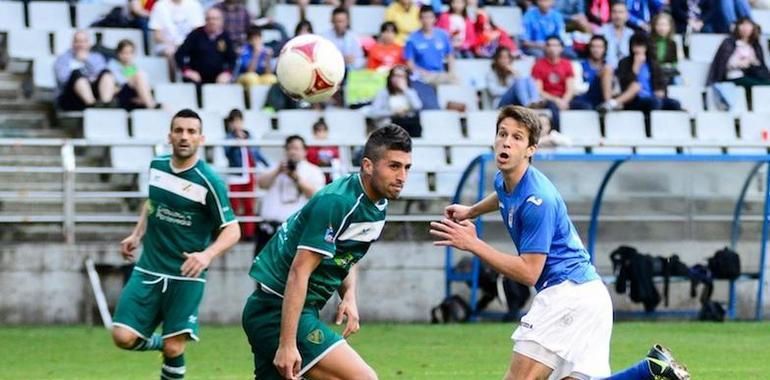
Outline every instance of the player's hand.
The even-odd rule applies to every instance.
[[[135,257],[133,251],[136,250],[139,245],[141,239],[133,234],[132,234],[127,237],[121,241],[120,246],[121,244],[121,254],[125,260],[134,261]]]
[[[472,251],[472,246],[478,239],[476,231],[475,224],[467,220],[460,222],[455,222],[450,219],[445,219],[440,222],[431,222],[430,234],[441,240],[434,241],[434,245],[441,246],[450,246],[467,251]]]
[[[346,316],[347,318],[347,323],[342,335],[346,338],[350,335],[358,332],[360,328],[360,321],[356,303],[352,300],[343,299],[339,305],[335,322],[337,325],[341,325]]]
[[[198,278],[203,271],[208,267],[211,261],[210,257],[202,252],[197,252],[191,254],[184,252],[184,254],[187,258],[181,267],[181,274],[186,277],[194,278]]]
[[[471,208],[472,207],[458,204],[453,204],[446,207],[444,211],[444,218],[451,219],[455,221],[462,221],[471,218]]]
[[[285,379],[295,380],[300,379],[298,375],[301,368],[301,357],[297,348],[296,347],[287,347],[279,346],[274,359],[273,363],[281,376]]]

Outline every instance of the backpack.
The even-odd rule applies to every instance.
[[[698,320],[705,321],[724,322],[726,312],[724,308],[721,303],[713,301],[708,301],[703,303],[701,309],[698,314]]]
[[[437,306],[431,309],[431,323],[435,324],[438,323],[447,323],[466,322],[470,319],[471,309],[467,302],[458,295],[454,294],[446,298]]]
[[[708,267],[713,275],[714,278],[721,279],[735,280],[740,274],[740,257],[736,252],[726,247],[715,253],[713,257],[708,259]]]

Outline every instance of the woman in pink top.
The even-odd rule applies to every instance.
[[[450,8],[448,12],[441,14],[436,24],[437,27],[447,31],[451,38],[455,55],[459,57],[468,58],[473,56],[471,50],[476,40],[473,21],[468,16],[466,8],[466,0],[452,0],[450,4]]]

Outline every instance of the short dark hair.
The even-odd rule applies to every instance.
[[[621,5],[625,7],[627,10],[628,6],[627,3],[623,0],[615,0],[611,2],[611,4],[610,8],[611,8],[617,5]]]
[[[561,38],[557,35],[551,35],[546,38],[546,43],[552,40],[554,40],[558,41],[561,46],[562,46],[563,48],[564,44]]]
[[[202,120],[198,114],[194,111],[190,109],[186,108],[179,111],[172,117],[170,125],[170,129],[173,128],[173,123],[175,119],[180,118],[193,118],[198,120],[200,125],[200,129],[202,133]]]
[[[328,127],[323,117],[322,117],[314,123],[312,127],[312,131],[315,133],[323,129],[328,131]]]
[[[395,33],[398,34],[398,29],[397,25],[394,22],[388,21],[382,23],[380,29],[380,33],[382,33],[390,29]]]
[[[247,31],[247,40],[249,40],[257,36],[262,37],[262,28],[261,28],[257,26],[250,26]]]
[[[298,35],[300,30],[304,28],[305,28],[311,33],[313,33],[313,28],[312,23],[306,20],[302,20],[297,23],[297,24],[295,28],[294,35],[296,36]]]
[[[118,53],[124,49],[126,47],[130,47],[134,49],[135,51],[135,45],[131,40],[125,39],[123,39],[118,42],[115,53]]]
[[[350,17],[350,15],[348,10],[344,7],[340,6],[333,9],[332,13],[332,17],[333,17],[339,14],[345,14],[349,19]]]
[[[501,108],[497,119],[495,133],[499,131],[500,124],[504,119],[509,118],[516,120],[519,124],[524,126],[529,131],[528,142],[528,146],[538,145],[542,127],[537,113],[525,107],[514,105],[510,105]]]
[[[644,46],[649,49],[650,40],[649,39],[646,34],[642,32],[638,32],[633,34],[629,41],[629,51],[633,49],[634,46]]]
[[[232,109],[229,113],[226,119],[225,119],[228,123],[234,121],[232,120],[238,119],[243,120],[243,113],[238,109]]]
[[[296,140],[300,141],[303,147],[303,148],[307,148],[307,146],[305,140],[302,136],[298,135],[291,135],[287,137],[285,141],[284,148],[288,148],[288,147],[292,142]]]
[[[591,38],[589,42],[589,48],[591,43],[596,40],[602,42],[604,47],[604,52],[602,58],[603,59],[605,59],[607,54],[608,42],[606,38],[602,35],[594,34]],[[590,53],[589,51],[589,55],[590,57]]]
[[[419,16],[422,16],[423,13],[430,13],[434,14],[435,17],[436,13],[432,6],[428,5],[422,5],[419,11]]]
[[[408,133],[401,127],[395,124],[389,124],[376,130],[369,135],[364,148],[363,157],[367,158],[373,162],[377,162],[386,150],[395,150],[410,153],[412,150],[412,140]]]

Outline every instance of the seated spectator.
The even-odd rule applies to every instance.
[[[585,33],[589,33],[592,31],[592,27],[586,15],[585,0],[556,0],[554,9],[558,11],[562,15],[564,24],[567,31],[580,31]]]
[[[128,13],[129,19],[132,19],[133,27],[142,29],[145,46],[149,46],[149,20],[152,8],[153,8],[156,2],[155,0],[129,0]]]
[[[394,123],[399,125],[405,129],[412,137],[420,137],[422,129],[419,117],[419,112],[422,108],[423,104],[416,90],[412,88],[408,70],[405,66],[396,66],[389,73],[387,80],[386,88],[382,89],[376,96],[372,104],[370,112],[370,117],[377,120],[379,125],[386,125],[389,123]]]
[[[626,4],[628,9],[629,19],[629,23],[631,27],[639,31],[649,33],[651,30],[650,24],[653,17],[663,9],[663,0],[626,0]]]
[[[227,146],[224,151],[228,161],[228,167],[241,169],[241,173],[228,175],[229,192],[254,192],[256,188],[256,176],[253,171],[260,162],[265,166],[270,166],[256,147],[240,146]],[[246,141],[251,139],[249,131],[244,128],[243,115],[240,110],[232,109],[226,119],[227,131],[226,140],[241,140]],[[236,214],[242,216],[255,216],[255,197],[231,197],[231,206]],[[256,226],[254,222],[240,222],[243,240],[253,240]]]
[[[607,43],[604,37],[600,35],[594,35],[591,39],[589,43],[588,57],[581,61],[583,81],[588,83],[589,87],[586,93],[576,96],[579,101],[590,104],[591,108],[599,108],[604,103],[612,100],[613,71],[613,67],[605,62]],[[610,103],[605,105],[613,109],[618,107],[617,104]]]
[[[684,34],[688,31],[699,33],[714,33],[722,29],[721,12],[719,8],[718,0],[670,0],[670,6],[671,12],[676,24],[676,32],[680,34]]]
[[[314,33],[312,24],[308,21],[306,20],[302,20],[297,23],[297,24],[294,31],[294,36],[296,37],[302,35],[308,34],[312,34]]]
[[[723,17],[724,27],[717,32],[722,33],[726,33],[730,31],[732,26],[736,24],[739,19],[745,18],[750,19],[752,18],[750,5],[748,0],[722,0],[719,2],[721,9],[721,13]]]
[[[222,12],[224,19],[224,27],[234,44],[237,53],[247,42],[247,35],[251,21],[251,17],[242,0],[224,0],[212,6]]]
[[[610,22],[611,6],[611,0],[587,0],[585,11],[587,19],[591,23],[592,29],[596,33],[601,26]]]
[[[254,26],[249,28],[248,37],[248,44],[243,48],[237,63],[235,72],[233,76],[238,78],[238,82],[247,87],[253,85],[270,85],[277,82],[277,77],[273,75],[271,61],[274,55],[273,50],[263,45],[262,33],[260,28]]]
[[[195,29],[204,25],[204,13],[199,1],[195,0],[160,0],[154,5],[150,14],[148,28],[153,31],[156,54],[161,55],[168,59],[171,70],[172,78],[175,73],[175,53],[179,46],[184,42],[186,37]]]
[[[368,52],[368,57],[367,68],[373,70],[389,70],[395,66],[405,64],[403,56],[403,48],[395,42],[398,33],[396,25],[392,22],[386,21],[381,25],[379,37],[377,43],[370,48]]]
[[[423,81],[434,85],[444,83],[452,83],[456,81],[453,74],[454,58],[452,54],[452,46],[448,35],[445,31],[433,27],[436,19],[434,10],[429,6],[423,6],[420,10],[420,16],[421,28],[410,35],[405,47],[404,55],[410,70]],[[446,61],[447,70],[443,67]]]
[[[451,39],[454,52],[457,57],[466,58],[472,57],[471,50],[476,40],[474,25],[467,13],[465,0],[451,0],[448,12],[441,14],[435,26],[442,29],[448,33]]]
[[[343,55],[347,69],[359,69],[364,67],[366,61],[363,52],[362,48],[355,33],[350,28],[350,18],[348,9],[339,7],[332,10],[332,29],[322,35],[333,43]]]
[[[641,32],[633,35],[630,42],[631,55],[623,59],[616,70],[616,74],[622,93],[613,99],[626,110],[636,110],[643,111],[647,115],[653,110],[680,110],[681,106],[679,102],[666,96],[667,80],[665,74],[652,57],[653,53],[649,51],[649,38]]]
[[[212,83],[229,83],[232,79],[232,73],[236,57],[233,43],[223,28],[223,17],[220,9],[212,8],[206,12],[205,25],[191,32],[176,52],[176,61],[182,72],[183,80],[197,84]]]
[[[542,113],[538,113],[538,118],[541,124],[541,129],[540,138],[538,144],[538,148],[552,148],[560,146],[568,146],[572,145],[572,140],[569,136],[562,134],[557,130],[553,129],[551,119],[546,115]]]
[[[719,82],[729,81],[746,88],[748,94],[752,93],[749,90],[752,86],[761,85],[770,85],[770,72],[764,60],[764,54],[759,40],[760,29],[754,22],[747,18],[741,18],[737,23],[732,34],[721,43],[710,66],[707,84],[712,85]]]
[[[552,8],[554,0],[536,0],[536,7],[531,7],[524,13],[523,20],[524,32],[521,38],[522,48],[524,54],[540,58],[545,56],[546,39],[552,36],[557,36],[562,42],[566,34],[565,25],[561,14]],[[562,49],[563,53],[566,57],[573,58],[577,57],[570,47],[569,49]]]
[[[473,53],[480,58],[490,58],[494,55],[498,48],[502,47],[507,48],[514,56],[519,54],[516,44],[509,36],[507,32],[496,26],[488,15],[482,10],[477,13],[476,21],[474,25],[475,29],[476,39],[473,46]]]
[[[341,176],[340,163],[340,159],[339,146],[334,146],[310,145],[307,150],[307,161],[319,167],[325,167],[332,168],[332,173],[325,174],[327,183]],[[312,125],[313,137],[312,143],[324,142],[328,140],[328,126],[322,118]],[[362,128],[364,126],[357,126]]]
[[[115,94],[121,107],[128,110],[136,108],[160,108],[158,103],[154,99],[149,81],[145,73],[137,68],[134,62],[135,52],[135,45],[129,40],[124,39],[119,42],[116,49],[116,55],[117,59],[110,60],[108,67],[109,70],[115,78],[116,86]]]
[[[634,33],[632,29],[627,26],[628,18],[628,10],[626,4],[621,1],[617,1],[612,4],[611,13],[611,23],[603,25],[600,30],[600,34],[604,36],[607,42],[607,49],[606,62],[614,68],[616,67],[621,59],[629,55],[629,42]]]
[[[486,87],[494,108],[499,108],[503,106],[512,104],[526,106],[532,108],[540,107],[540,97],[534,80],[528,75],[523,75],[517,72],[513,66],[513,57],[509,49],[503,47],[499,47],[492,58],[492,62],[490,70],[486,76]]]
[[[546,39],[546,56],[536,61],[532,69],[532,76],[535,81],[541,98],[546,101],[546,106],[552,111],[553,126],[556,131],[560,130],[559,110],[576,109],[591,109],[590,105],[574,98],[575,94],[574,83],[574,73],[572,64],[568,59],[562,58],[562,52],[563,46],[562,41],[557,37],[553,36]]]
[[[79,111],[89,107],[111,105],[115,91],[115,78],[107,69],[105,58],[100,53],[92,52],[89,36],[85,31],[79,30],[73,36],[72,48],[55,59],[54,68],[57,84],[57,104],[61,109],[71,111]]]
[[[420,4],[414,4],[414,0],[398,0],[392,2],[386,9],[384,20],[392,22],[396,25],[398,32],[396,39],[396,43],[403,46],[410,34],[420,28],[420,15],[419,17],[420,8]]]
[[[676,43],[673,38],[674,30],[673,19],[668,13],[662,12],[653,17],[651,38],[654,51],[653,57],[656,63],[661,67],[669,81],[668,84],[673,84],[681,82],[680,74],[677,68],[678,56],[678,52]]]

